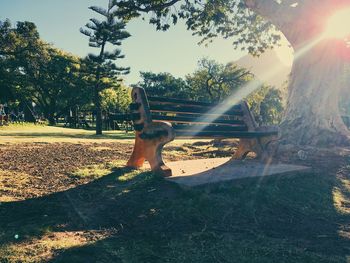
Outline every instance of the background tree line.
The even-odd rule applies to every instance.
[[[85,58],[78,57],[58,49],[42,40],[34,23],[28,22],[19,22],[13,27],[8,19],[0,23],[0,103],[8,103],[14,108],[31,107],[32,103],[36,104],[45,118],[53,125],[59,116],[66,116],[72,108],[78,107],[82,110],[94,111],[97,116],[104,110],[114,112],[125,112],[130,101],[129,88],[123,84],[120,75],[128,72],[129,68],[119,68],[113,64],[115,60],[123,57],[118,49],[110,53],[105,50],[105,44],[120,45],[122,40],[130,35],[124,30],[124,25],[114,19],[107,10],[92,7],[94,11],[104,15],[107,20],[100,22],[93,18],[87,25],[87,29],[82,29],[83,33],[88,36],[90,45],[99,49],[99,55],[89,55]],[[197,70],[183,78],[177,78],[169,73],[140,72],[142,80],[136,84],[146,89],[149,95],[213,102],[220,102],[231,93],[242,87],[254,78],[250,72],[232,63],[224,65],[208,59],[203,59],[199,61]],[[247,99],[259,123],[279,123],[283,109],[282,96],[280,91],[267,86],[263,86]],[[99,135],[103,127],[99,126]]]
[[[78,57],[56,48],[41,39],[34,23],[28,22],[19,22],[13,27],[8,19],[0,23],[0,103],[7,103],[13,108],[31,108],[32,103],[36,104],[43,115],[51,124],[55,124],[58,117],[67,115],[70,109],[77,106],[81,109],[94,110],[94,89],[98,81],[101,88],[101,104],[104,110],[114,110],[118,112],[125,111],[129,102],[128,89],[116,76],[114,67],[108,64],[109,68],[104,70],[97,81],[96,72],[96,61],[90,56],[83,58]]]

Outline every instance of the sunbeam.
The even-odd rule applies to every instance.
[[[218,116],[223,114],[229,110],[232,106],[237,104],[245,98],[255,91],[265,83],[269,81],[278,75],[282,73],[284,69],[278,64],[274,65],[267,71],[258,79],[254,79],[250,81],[245,85],[232,92],[228,98],[208,112],[207,111],[207,116],[199,118],[198,122],[209,123],[213,123]],[[294,53],[294,61],[301,57],[311,49],[318,43],[323,39],[323,35],[322,35],[306,43]],[[205,129],[209,125],[206,125],[200,130],[193,131],[192,136],[194,136]]]

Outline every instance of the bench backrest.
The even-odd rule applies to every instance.
[[[192,137],[212,137],[218,134],[229,137],[234,133],[254,131],[257,126],[254,119],[249,110],[247,103],[243,101],[241,103],[234,105],[208,103],[169,98],[147,96],[143,88],[133,88],[132,93],[133,102],[130,106],[132,120],[136,131],[141,131],[144,126],[152,122],[166,121],[171,123],[176,132],[177,136]]]

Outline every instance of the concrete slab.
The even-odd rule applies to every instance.
[[[285,164],[273,164],[267,165],[257,161],[251,160],[237,161],[239,160],[232,160],[229,158],[216,158],[212,159],[205,159],[171,162],[166,164],[172,169],[173,174],[174,175],[166,179],[183,186],[192,187],[207,184],[216,183],[224,181],[228,181],[252,177],[260,177],[274,175],[284,175],[298,173],[310,172],[312,168],[304,166]]]

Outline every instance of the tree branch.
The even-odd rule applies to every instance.
[[[265,18],[271,22],[279,29],[284,33],[288,32],[288,27],[291,21],[295,18],[296,14],[297,6],[292,6],[296,1],[285,0],[279,3],[273,0],[245,0],[245,3],[248,8],[257,14]]]
[[[165,3],[152,5],[151,6],[143,7],[139,6],[135,4],[132,8],[140,12],[147,12],[145,13],[152,11],[159,10],[170,7],[171,6],[175,4],[181,0],[172,0],[170,1]],[[123,5],[123,2],[118,3],[118,6],[123,7],[124,7],[128,8],[127,4]]]

